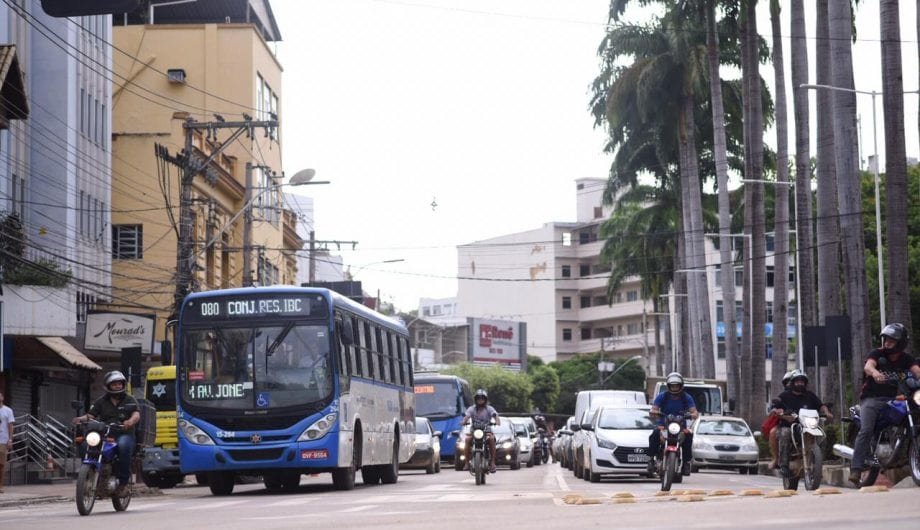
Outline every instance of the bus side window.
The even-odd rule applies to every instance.
[[[336,325],[336,335],[338,339],[339,374],[349,375],[352,374],[353,367],[350,352],[350,346],[344,343],[342,335],[343,317],[341,313],[337,313],[335,321]]]
[[[364,375],[363,364],[361,354],[361,335],[358,320],[356,317],[351,317],[355,342],[350,349],[350,354],[353,360],[354,371],[352,374],[360,377]]]
[[[387,359],[391,376],[391,382],[400,386],[403,384],[399,365],[398,351],[394,343],[392,333],[386,331]]]
[[[386,349],[386,345],[382,339],[381,330],[378,326],[374,325],[375,351],[378,363],[377,367],[380,381],[389,382],[390,380],[390,376],[386,360],[387,353]]]
[[[407,369],[408,351],[405,345],[405,339],[396,335],[395,339],[396,347],[398,354],[398,363],[400,375],[400,384],[403,386],[410,386],[411,384]]]
[[[368,322],[362,320],[361,324],[363,332],[364,341],[361,343],[364,350],[366,361],[366,376],[371,379],[376,379],[376,374],[374,354],[374,348],[370,326]]]

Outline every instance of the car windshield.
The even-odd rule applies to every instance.
[[[523,425],[515,423],[514,428],[516,436],[528,436],[528,433],[526,429]]]
[[[462,404],[456,382],[430,382],[416,381],[414,389],[416,415],[437,419],[441,419],[464,414]]]
[[[714,435],[737,436],[750,436],[751,432],[747,426],[740,422],[723,420],[725,421],[711,420],[701,420],[695,432],[700,435]]]
[[[497,438],[509,438],[515,436],[512,430],[511,422],[506,421],[502,421],[501,425],[493,425],[492,430]]]
[[[655,425],[651,418],[647,410],[635,409],[604,409],[598,422],[598,428],[605,429],[627,430],[634,429],[653,429]]]
[[[430,431],[429,424],[427,420],[423,418],[416,418],[416,433],[422,435],[429,435]]]

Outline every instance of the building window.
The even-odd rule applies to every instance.
[[[640,333],[640,325],[637,323],[631,323],[627,325],[627,335],[635,335]]]
[[[591,307],[591,300],[590,296],[581,296],[580,299],[580,307],[583,308],[587,308]]]
[[[562,265],[561,270],[561,276],[564,278],[570,278],[571,276],[571,266],[569,265]]]
[[[572,301],[571,297],[565,296],[566,297],[562,297],[562,308],[565,309],[571,309],[572,305]]]
[[[638,299],[638,291],[632,290],[631,291],[627,291],[626,296],[627,302],[631,302],[639,300]]]
[[[582,340],[587,340],[591,339],[592,333],[592,332],[591,328],[580,328],[581,341]]]
[[[112,230],[113,237],[112,246],[112,253],[113,259],[143,259],[143,225],[136,224],[134,225],[113,225]]]
[[[562,331],[562,335],[563,341],[564,341],[568,342],[572,340],[572,329],[568,328],[564,328]]]
[[[590,234],[584,231],[579,233],[579,244],[586,244],[590,242]]]
[[[775,273],[774,275],[775,270],[774,266],[768,265],[766,268],[766,287],[774,287],[775,281]]]
[[[586,264],[583,264],[579,266],[579,273],[580,277],[585,277],[590,275],[590,265]]]
[[[570,232],[566,232],[562,234],[562,245],[565,246],[571,246],[572,244],[572,236]]]
[[[602,207],[598,206],[594,206],[594,218],[597,219],[601,218],[603,214],[602,213]]]

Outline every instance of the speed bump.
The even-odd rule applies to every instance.
[[[635,498],[634,494],[630,492],[617,492],[611,495],[611,497],[615,499],[618,498]]]
[[[812,493],[815,495],[825,495],[840,494],[842,493],[840,489],[836,488],[828,487],[823,488],[819,488]]]
[[[715,490],[711,492],[710,491],[709,496],[713,497],[718,496],[730,496],[735,494],[730,490]]]
[[[677,497],[677,502],[700,502],[704,500],[704,498],[702,495],[690,494],[685,494]]]
[[[860,493],[872,493],[889,492],[889,487],[880,485],[876,485],[874,486],[869,486],[861,487],[859,490]]]
[[[637,501],[635,498],[631,497],[616,497],[612,499],[611,500],[611,504],[627,504],[636,503]]]
[[[793,496],[797,494],[797,492],[792,490],[777,490],[766,493],[763,498],[780,498],[789,497]]]
[[[738,495],[741,496],[760,496],[764,494],[763,490],[757,489],[746,489],[741,491]]]

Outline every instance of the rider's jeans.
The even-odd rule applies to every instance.
[[[793,429],[797,429],[801,428],[794,425],[792,426],[786,426],[778,427],[779,456],[780,466],[783,467],[789,467],[790,458],[792,450],[793,441],[792,440]]]
[[[661,430],[655,429],[649,437],[649,458],[656,458],[660,456],[661,448]],[[685,434],[685,437],[681,446],[682,448],[682,456],[683,462],[688,463],[692,462],[692,434]]]
[[[117,437],[118,451],[118,459],[116,465],[115,473],[120,484],[125,484],[129,482],[131,470],[130,472],[132,456],[134,452],[136,443],[134,435],[128,434],[122,434]]]
[[[853,458],[851,465],[851,470],[862,470],[865,466],[865,461],[868,454],[871,441],[879,411],[884,407],[891,398],[883,397],[869,397],[864,399],[860,403],[860,414],[861,426],[854,445]]]

